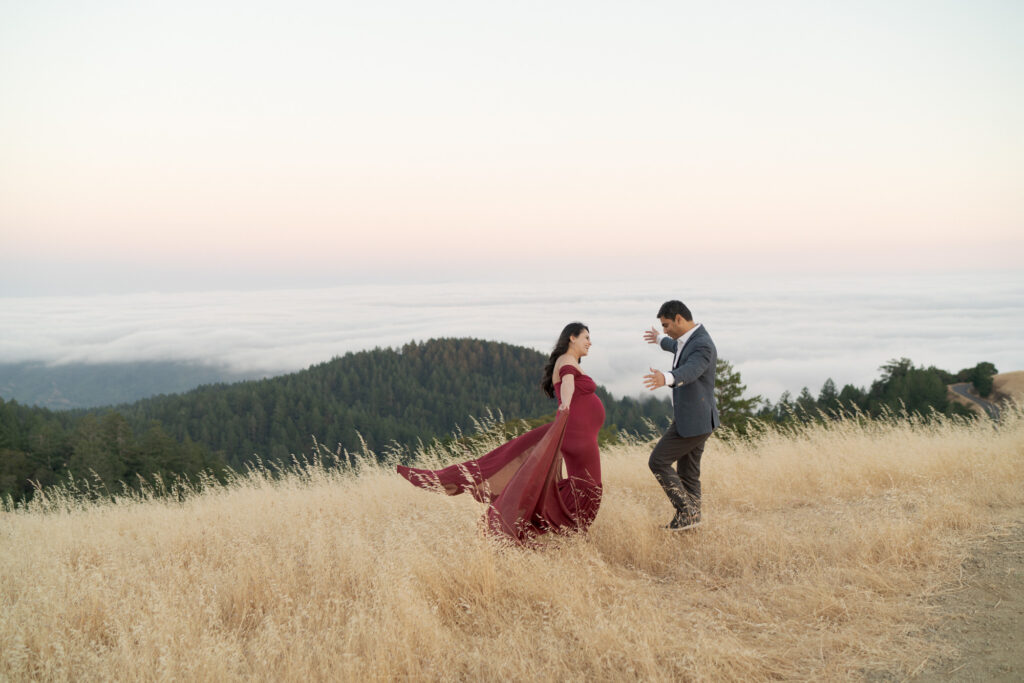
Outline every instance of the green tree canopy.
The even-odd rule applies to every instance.
[[[763,401],[761,396],[745,396],[747,388],[743,382],[740,374],[731,363],[719,357],[716,367],[715,397],[722,425],[745,434],[747,423],[756,413]]]

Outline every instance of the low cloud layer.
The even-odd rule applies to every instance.
[[[327,289],[0,299],[0,361],[40,360],[52,363],[163,360],[203,361],[243,371],[278,372],[300,369],[348,352],[438,337],[469,337],[510,342],[549,352],[563,324],[580,319],[590,326],[595,345],[584,367],[616,395],[642,395],[641,377],[650,366],[666,368],[671,357],[640,339],[664,298],[682,298],[714,336],[720,356],[734,363],[751,391],[776,400],[783,391],[818,390],[826,378],[863,386],[877,377],[879,365],[897,356],[955,371],[987,359],[1004,371],[1024,369],[1024,277],[1008,274],[906,276],[898,278],[791,279],[766,277],[760,280],[687,283],[687,279],[589,283],[505,283],[347,286]]]

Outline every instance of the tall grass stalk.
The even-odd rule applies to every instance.
[[[640,677],[651,680],[821,680],[909,672],[944,650],[926,637],[935,596],[956,586],[959,564],[975,540],[1024,511],[1024,412],[1018,405],[1005,412],[1001,423],[892,416],[884,421],[838,420],[709,441],[703,460],[705,526],[694,534],[663,531],[671,509],[646,464],[652,441],[629,439],[603,453],[605,500],[589,535],[549,539],[542,549],[510,548],[480,534],[480,506],[467,496],[444,497],[414,488],[392,472],[396,460],[409,456],[394,448],[380,463],[374,454],[316,451],[285,466],[257,465],[220,484],[214,480],[164,481],[135,490],[89,495],[93,482],[42,491],[31,502],[0,511],[0,680],[365,680],[369,679],[602,680]],[[421,445],[419,461],[435,467],[495,446],[485,420],[482,439]]]

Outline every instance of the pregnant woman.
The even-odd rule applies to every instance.
[[[589,328],[575,321],[564,328],[546,364],[541,383],[544,392],[560,401],[555,420],[519,436],[478,459],[460,463],[438,470],[429,470],[397,466],[398,473],[417,486],[456,495],[468,491],[475,499],[488,504],[486,522],[488,531],[521,543],[542,533],[585,531],[595,519],[601,499],[601,474],[597,435],[604,421],[604,406],[595,394],[596,383],[580,369],[580,359],[588,354],[591,344]],[[566,476],[561,473],[564,461]]]

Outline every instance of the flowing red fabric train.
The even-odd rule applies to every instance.
[[[439,470],[430,470],[398,466],[397,471],[414,485],[455,495],[467,491],[479,501],[487,503],[486,526],[489,531],[521,543],[541,533],[586,530],[595,518],[601,499],[601,478],[597,434],[604,419],[604,406],[594,393],[596,386],[592,379],[570,366],[562,367],[559,378],[571,373],[575,376],[575,388],[569,411],[558,411],[554,422],[541,426],[506,443],[478,459],[456,464]],[[568,476],[562,476],[563,460]],[[555,387],[560,398],[560,382]]]
[[[558,483],[561,478],[562,460],[561,448],[568,420],[568,411],[560,411],[548,430],[491,505],[487,513],[488,527],[492,532],[506,535],[520,542],[543,531],[575,529],[577,525],[570,510],[566,506],[558,492]]]

